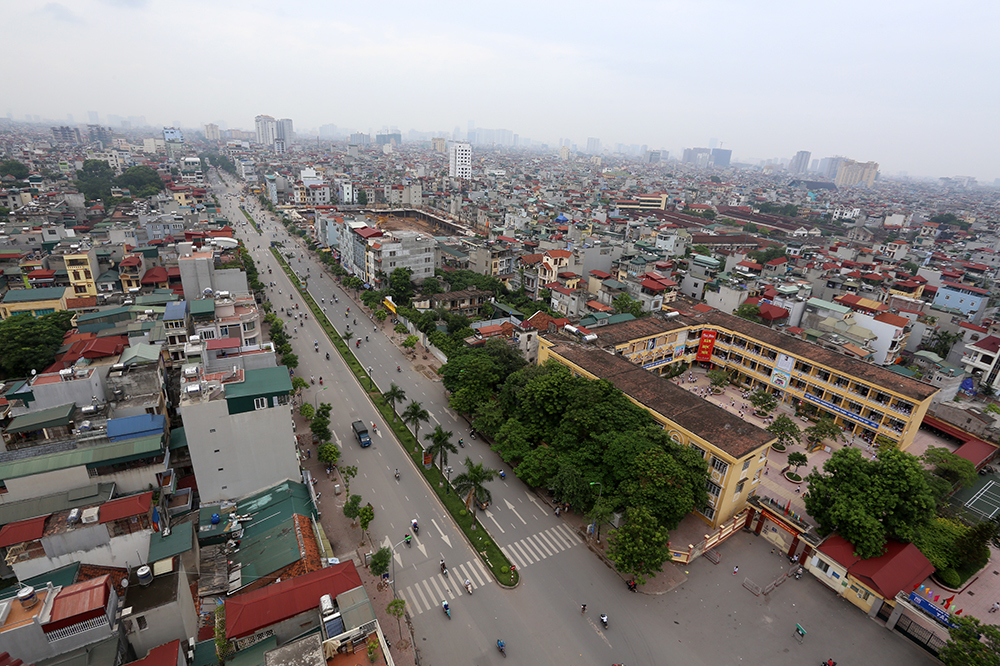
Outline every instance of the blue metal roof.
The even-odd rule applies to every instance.
[[[134,416],[112,419],[107,422],[107,436],[112,441],[117,441],[159,434],[163,434],[166,422],[165,416],[153,414],[142,414]]]
[[[187,312],[187,301],[176,301],[166,303],[164,313],[162,321],[183,320]]]

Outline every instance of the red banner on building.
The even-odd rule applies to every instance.
[[[696,357],[696,360],[700,362],[706,362],[711,360],[712,353],[717,335],[717,331],[705,330],[702,333]]]

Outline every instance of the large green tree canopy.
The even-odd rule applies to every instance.
[[[33,370],[41,371],[51,365],[66,333],[71,327],[72,312],[60,311],[36,318],[30,314],[18,314],[0,322],[0,369],[5,377],[25,377]]]
[[[876,460],[866,460],[859,449],[848,447],[834,452],[821,471],[815,470],[808,476],[809,490],[805,498],[806,510],[818,523],[822,533],[837,532],[854,545],[856,554],[865,559],[882,555],[888,537],[911,543],[917,534],[918,528],[934,515],[936,503],[923,466],[917,457],[890,447],[883,447]]]

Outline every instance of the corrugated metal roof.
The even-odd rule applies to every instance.
[[[34,541],[40,539],[44,532],[45,523],[50,514],[28,519],[8,524],[3,527],[0,531],[0,547],[6,547],[28,541]]]
[[[271,368],[264,368],[244,371],[244,382],[225,384],[225,395],[227,399],[243,397],[249,397],[267,394],[285,392],[290,393],[292,389],[291,381],[288,370],[284,365]]]
[[[125,497],[108,502],[100,507],[99,518],[100,523],[106,523],[123,518],[141,515],[149,511],[152,501],[153,491]]]
[[[110,576],[106,575],[95,579],[72,585],[62,589],[56,597],[52,607],[50,623],[59,622],[92,611],[103,609],[106,605],[110,590]]]
[[[72,423],[72,416],[76,407],[75,403],[62,405],[32,412],[14,418],[7,427],[6,432],[10,434],[35,431],[45,428],[68,425]],[[4,478],[1,474],[0,478]]]
[[[101,504],[111,499],[115,489],[115,483],[109,483],[84,487],[40,497],[3,504],[0,520],[9,523],[37,516],[61,512],[67,509],[88,507]]]
[[[121,459],[129,459],[153,453],[162,449],[162,435],[151,436],[91,446],[83,446],[75,449],[23,459],[0,462],[0,479],[18,478],[51,471]]]
[[[193,533],[194,523],[190,521],[174,525],[169,536],[164,537],[162,532],[151,534],[147,562],[156,562],[188,551],[193,548]]]
[[[44,288],[22,289],[14,289],[7,292],[2,301],[4,303],[20,303],[53,300],[60,300],[69,288],[67,287],[46,287]]]

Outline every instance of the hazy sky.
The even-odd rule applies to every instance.
[[[1000,4],[994,0],[940,2],[880,0],[820,2],[806,0],[574,1],[352,2],[140,0],[3,1],[7,82],[0,109],[21,120],[27,114],[86,123],[86,112],[145,117],[152,124],[224,122],[229,127],[251,129],[257,113],[292,118],[298,131],[329,123],[365,131],[390,126],[423,131],[465,129],[471,119],[480,128],[507,128],[522,136],[554,144],[564,136],[585,147],[588,136],[600,138],[603,145],[640,144],[677,151],[717,139],[739,159],[789,158],[798,150],[811,150],[813,159],[836,154],[879,162],[885,174],[1000,177],[997,113],[1000,108],[1000,54],[993,34],[1000,23]]]

